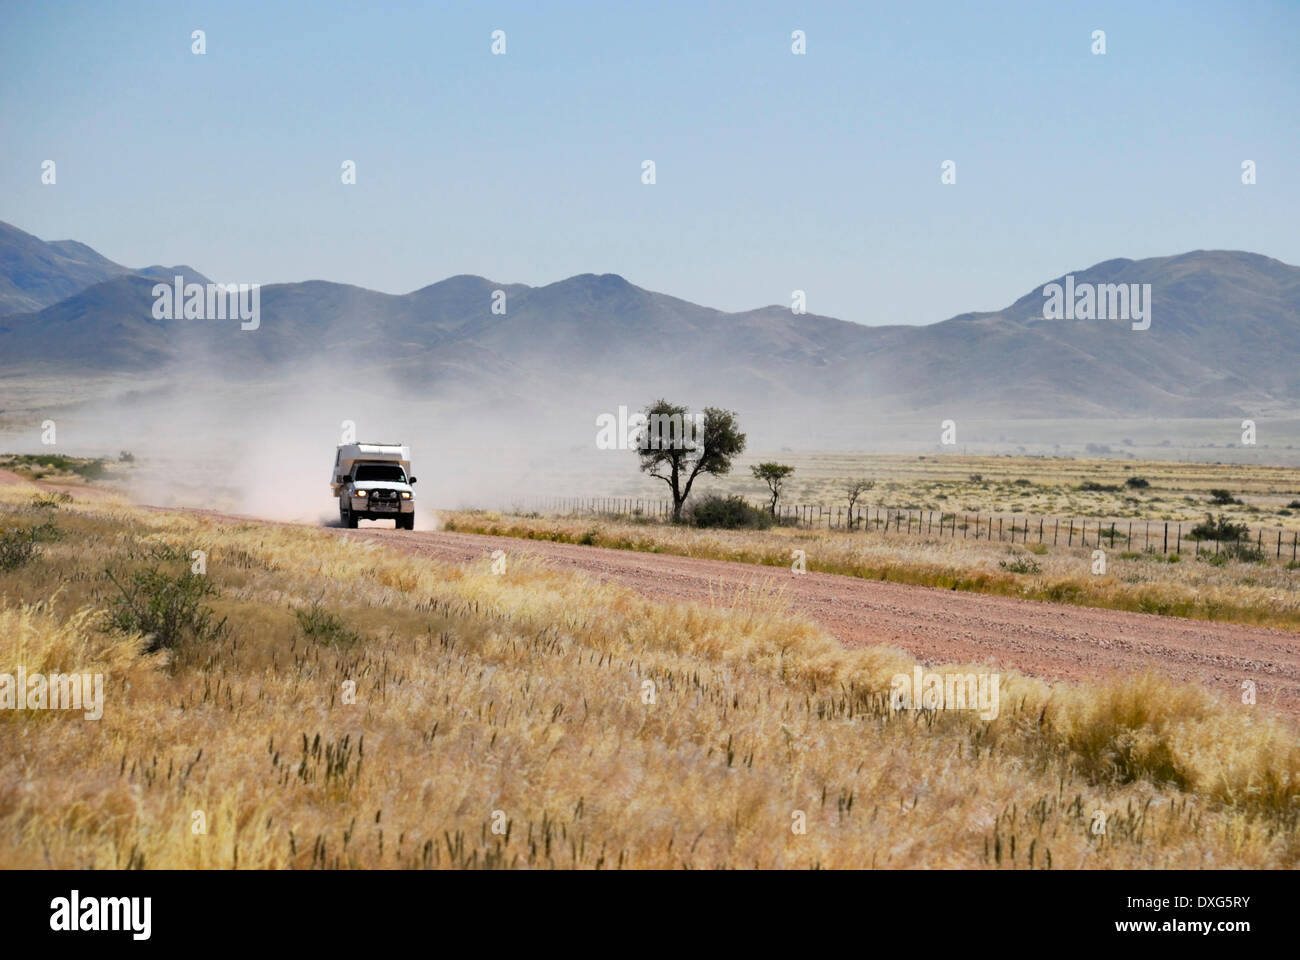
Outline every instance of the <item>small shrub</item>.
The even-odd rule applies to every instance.
[[[218,593],[217,588],[204,576],[187,571],[174,577],[154,567],[132,574],[126,586],[119,582],[111,570],[106,570],[107,577],[118,589],[120,595],[114,599],[109,619],[112,626],[124,632],[142,634],[148,639],[147,652],[155,652],[162,649],[175,649],[187,640],[210,641],[218,639],[225,631],[226,619],[214,623],[215,612],[203,604],[203,600]]]
[[[29,534],[34,542],[54,542],[62,539],[63,533],[54,523],[52,519],[46,519],[41,523],[33,527],[29,530]]]
[[[30,531],[22,530],[13,530],[0,535],[0,571],[10,571],[23,566],[35,559],[39,552],[35,540]]]
[[[64,492],[54,492],[56,493],[40,494],[33,496],[30,502],[31,507],[38,510],[55,509],[64,504],[70,503],[74,500],[70,495]]]
[[[1009,572],[1020,574],[1037,574],[1041,572],[1041,567],[1039,563],[1030,557],[1022,555],[1015,555],[1012,559],[999,561],[999,567]]]
[[[306,637],[328,645],[352,645],[362,639],[361,635],[347,626],[340,617],[326,609],[317,602],[310,606],[296,609],[295,614],[302,632]]]
[[[126,463],[135,463],[135,458],[134,454],[126,450],[122,450],[119,455],[119,462]]]
[[[1300,509],[1300,499],[1296,499],[1291,501],[1286,506],[1291,509]]]
[[[1234,498],[1230,491],[1223,489],[1210,489],[1211,502],[1216,505],[1239,505],[1243,503],[1240,499]]]
[[[1130,477],[1125,480],[1125,486],[1134,489],[1148,488],[1150,484],[1146,479],[1139,477]]]
[[[1118,492],[1121,488],[1117,485],[1109,485],[1097,483],[1096,481],[1085,481],[1079,485],[1078,490],[1085,492]]]
[[[1194,541],[1212,540],[1234,542],[1241,540],[1248,536],[1248,526],[1243,523],[1234,523],[1221,515],[1216,517],[1207,513],[1206,520],[1195,525],[1187,536]]]
[[[724,496],[710,495],[699,501],[692,509],[692,521],[697,527],[706,528],[735,529],[766,529],[772,525],[773,519],[769,513],[751,505],[739,496]]]

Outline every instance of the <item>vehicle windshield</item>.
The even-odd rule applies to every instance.
[[[359,482],[366,481],[385,481],[405,483],[406,479],[402,466],[390,464],[361,464],[356,467],[355,471],[354,480]]]

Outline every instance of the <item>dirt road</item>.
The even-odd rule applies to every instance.
[[[649,597],[704,602],[753,586],[781,587],[792,609],[820,623],[846,646],[889,644],[913,653],[923,662],[986,663],[1050,679],[1087,680],[1118,673],[1131,675],[1149,670],[1179,681],[1197,684],[1239,704],[1243,680],[1254,681],[1258,705],[1300,717],[1300,635],[1278,630],[1038,602],[814,573],[798,575],[779,568],[581,546],[449,532],[399,532],[385,527],[369,526],[356,530],[335,530],[339,536],[369,538],[418,555],[456,563],[479,559],[496,550],[542,558],[555,568],[578,570],[596,578],[621,584]]]
[[[729,598],[745,588],[780,589],[793,610],[817,622],[847,646],[886,644],[906,650],[925,663],[985,663],[1049,679],[1081,680],[1150,671],[1178,681],[1201,685],[1224,698],[1239,703],[1243,680],[1254,681],[1259,706],[1300,718],[1300,635],[1278,630],[1038,602],[814,573],[795,575],[782,568],[459,533],[424,531],[409,532],[368,525],[356,530],[332,528],[337,536],[367,538],[416,555],[458,563],[480,559],[501,548],[508,555],[529,554],[559,569],[571,569],[628,587],[647,597],[700,602]],[[198,510],[190,512],[244,521],[258,519]],[[93,487],[68,487],[77,497],[94,497]],[[0,483],[24,481],[7,471],[0,471]],[[41,483],[46,490],[62,486]]]

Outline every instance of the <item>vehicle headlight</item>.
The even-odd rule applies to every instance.
[[[412,499],[412,493],[408,491],[401,491],[401,499],[408,500]]]
[[[355,490],[353,494],[354,497],[363,498],[367,497],[368,491],[364,490]]]

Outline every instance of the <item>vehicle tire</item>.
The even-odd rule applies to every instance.
[[[414,529],[414,513],[402,514],[398,516],[396,523],[396,528],[411,531]]]
[[[358,519],[355,513],[349,508],[345,506],[342,500],[340,502],[340,519],[343,526],[352,529],[356,529],[358,525]]]

